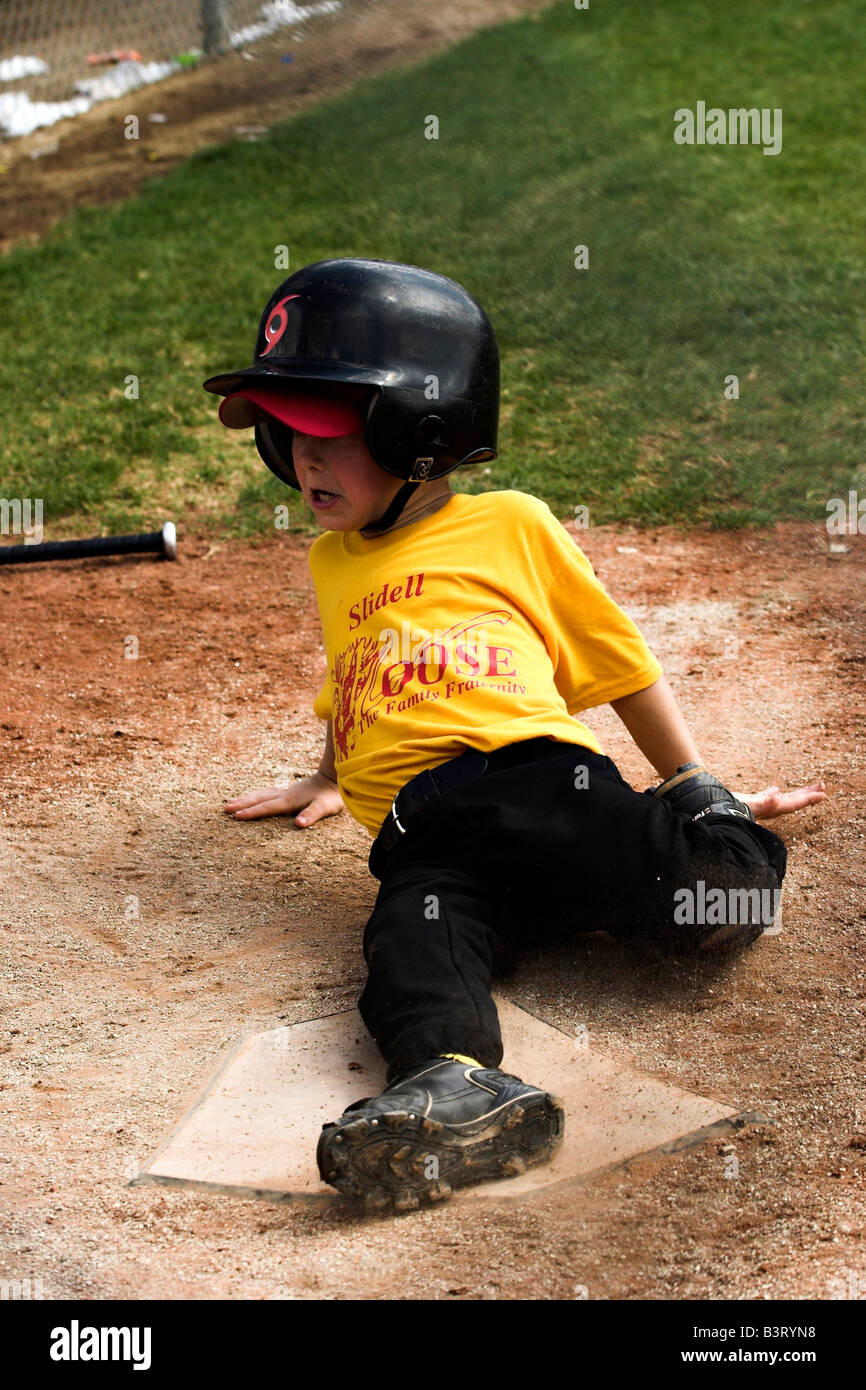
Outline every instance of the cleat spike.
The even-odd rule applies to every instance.
[[[365,1138],[369,1132],[370,1126],[364,1118],[358,1118],[342,1128],[342,1135],[354,1141]]]
[[[518,1176],[526,1171],[527,1165],[524,1159],[519,1155],[516,1154],[509,1157],[502,1166],[502,1171],[504,1175],[509,1177]]]
[[[369,1212],[382,1212],[390,1209],[391,1203],[387,1194],[381,1187],[365,1193],[363,1201],[365,1209]]]
[[[398,1130],[404,1127],[408,1118],[406,1112],[396,1111],[384,1113],[381,1118],[384,1125],[391,1130]]]
[[[394,1208],[398,1211],[405,1211],[417,1209],[420,1205],[420,1200],[417,1194],[406,1188],[395,1195],[394,1202]]]
[[[390,1155],[388,1159],[388,1167],[393,1175],[399,1179],[405,1180],[408,1175],[407,1170],[410,1166],[406,1161],[413,1152],[413,1147],[409,1144],[404,1144]]]

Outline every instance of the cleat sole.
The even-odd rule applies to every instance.
[[[460,1135],[437,1121],[404,1112],[382,1117],[383,1125],[373,1128],[360,1120],[324,1126],[319,1142],[319,1169],[325,1181],[349,1198],[362,1200],[367,1212],[407,1211],[448,1199],[457,1187],[521,1175],[529,1168],[548,1161],[564,1136],[564,1109],[560,1098],[540,1091],[536,1096],[523,1098],[487,1128],[470,1136]]]

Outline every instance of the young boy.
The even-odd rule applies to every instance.
[[[548,1158],[563,1134],[563,1108],[555,1096],[500,1070],[502,1043],[489,984],[506,950],[566,937],[569,932],[605,930],[621,940],[643,936],[687,950],[750,943],[774,918],[787,862],[783,841],[755,821],[823,799],[822,783],[787,795],[735,796],[706,770],[655,656],[544,502],[518,491],[454,494],[446,476],[457,466],[496,458],[500,359],[492,326],[482,307],[456,282],[415,266],[344,258],[306,266],[278,287],[262,315],[254,366],[208,379],[205,388],[224,396],[219,416],[229,428],[252,427],[267,466],[307,499],[324,531],[309,552],[328,661],[328,676],[313,707],[329,723],[319,771],[287,787],[249,792],[224,807],[239,820],[289,813],[300,828],[347,808],[375,836],[368,864],[381,886],[363,937],[368,976],[359,1011],[388,1064],[387,1087],[323,1128],[317,1155],[322,1179],[371,1207],[405,1209],[448,1196],[454,1186],[513,1174]],[[634,792],[575,713],[609,702],[664,781],[647,795]],[[688,912],[689,894],[701,894],[717,911]]]

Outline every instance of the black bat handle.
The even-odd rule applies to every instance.
[[[169,522],[159,532],[134,534],[114,537],[100,537],[0,547],[0,564],[137,553],[159,553],[170,559],[175,559],[177,555],[176,531],[173,523]]]

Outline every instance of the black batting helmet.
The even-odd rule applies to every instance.
[[[461,465],[496,459],[499,399],[499,355],[493,326],[481,305],[455,280],[413,265],[370,259],[344,258],[318,261],[297,271],[274,291],[262,315],[252,366],[210,377],[204,389],[223,396],[249,389],[284,388],[293,382],[307,391],[368,388],[362,412],[364,441],[374,460],[388,472],[413,484],[443,476]],[[292,428],[270,418],[254,427],[259,454],[273,472],[292,487],[299,488],[292,460]]]

